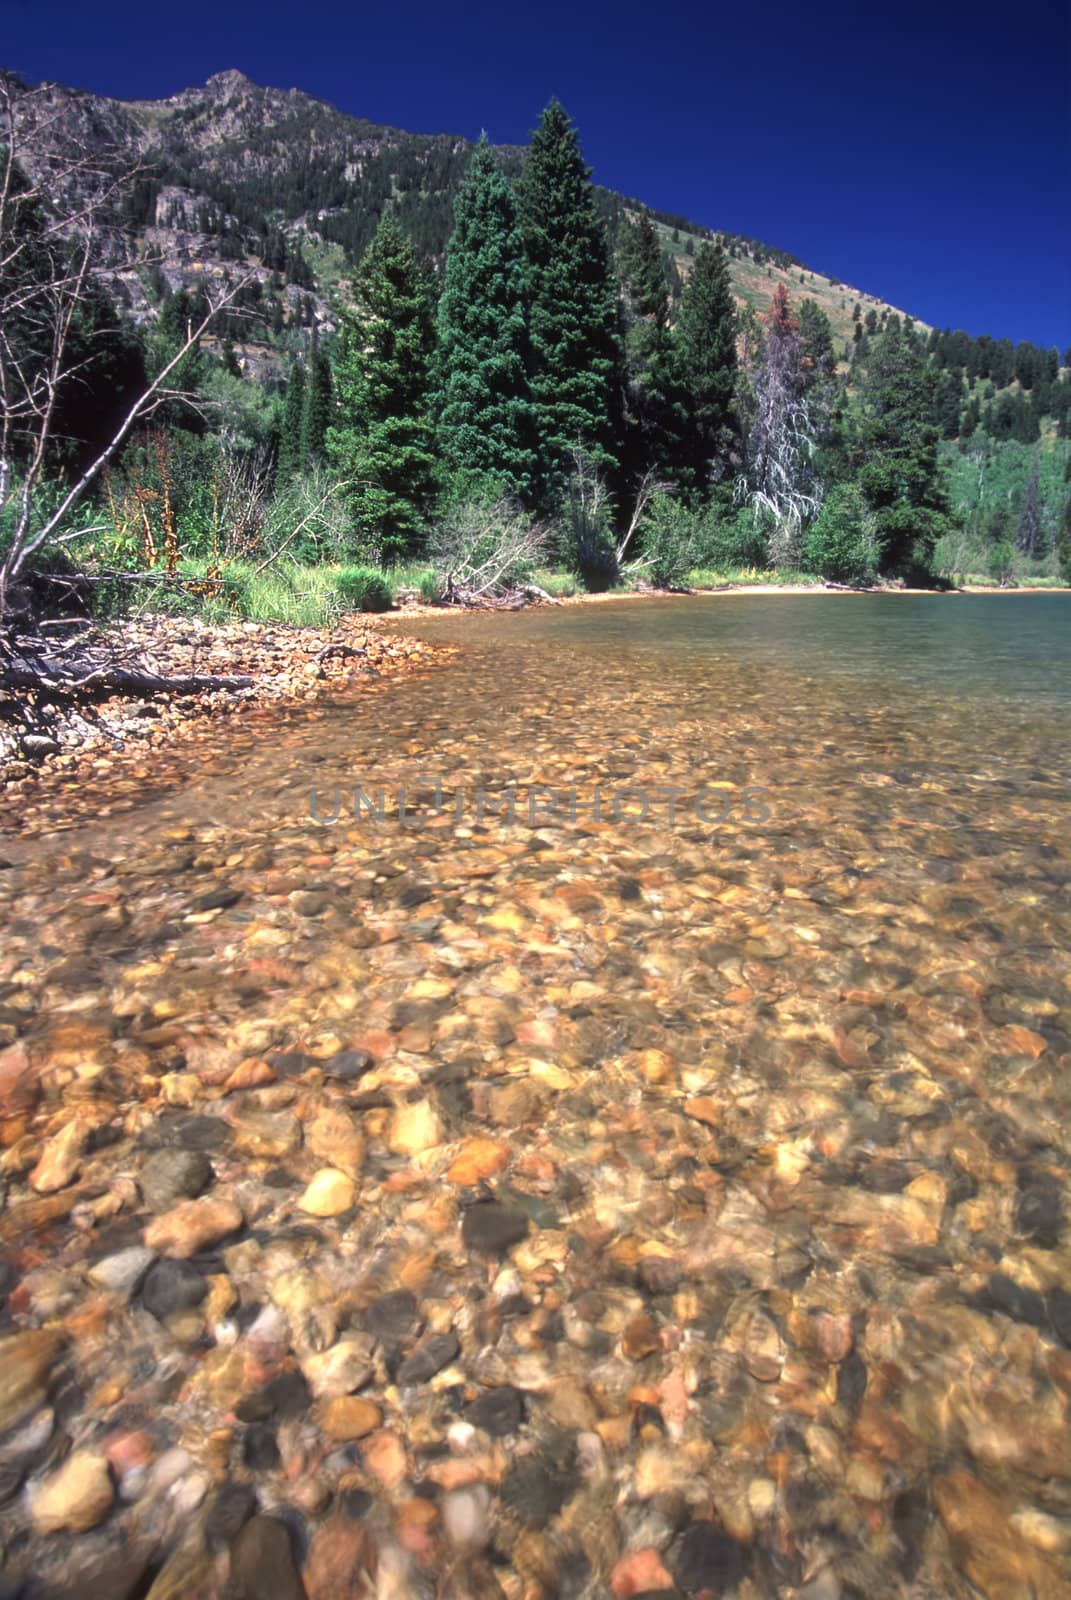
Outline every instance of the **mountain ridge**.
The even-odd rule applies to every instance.
[[[354,116],[301,89],[259,85],[240,69],[232,66],[166,98],[121,99],[58,83],[27,84],[9,72],[0,75],[9,84],[18,84],[17,103],[46,104],[52,121],[39,158],[39,176],[58,140],[82,145],[118,171],[135,167],[140,175],[137,197],[122,220],[136,235],[141,267],[115,265],[111,284],[123,308],[137,323],[151,321],[157,311],[145,268],[155,258],[160,279],[171,292],[226,276],[228,262],[242,262],[261,286],[264,322],[277,335],[297,325],[333,329],[332,291],[359,256],[385,206],[392,206],[425,255],[440,258],[452,223],[452,203],[474,142],[452,133],[416,133]],[[666,253],[683,276],[701,239],[719,239],[728,250],[733,291],[739,306],[761,314],[781,281],[795,298],[814,297],[831,320],[839,356],[846,355],[856,315],[908,315],[901,308],[808,267],[784,250],[710,227],[600,186],[598,197],[611,232],[643,210],[653,218]],[[273,366],[266,339],[244,340],[240,360],[253,374],[265,377]],[[505,144],[495,147],[508,173],[519,174],[524,149]]]

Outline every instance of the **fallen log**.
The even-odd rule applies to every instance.
[[[205,675],[165,676],[143,669],[113,666],[94,667],[80,675],[74,671],[55,672],[31,663],[15,661],[5,666],[0,676],[0,687],[30,691],[39,694],[68,697],[84,694],[94,697],[113,693],[151,695],[159,693],[192,694],[217,690],[235,690],[252,687],[255,679],[247,675]]]

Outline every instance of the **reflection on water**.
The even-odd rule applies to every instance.
[[[598,1572],[649,1546],[689,1595],[747,1578],[755,1595],[1066,1595],[1071,1541],[1071,1246],[1067,1230],[1071,1147],[1071,848],[1068,775],[1069,598],[780,597],[621,603],[411,626],[465,648],[450,665],[298,718],[263,724],[257,746],[221,756],[175,793],[65,841],[33,841],[5,884],[4,1021],[45,1067],[52,1113],[83,1100],[121,1135],[93,1158],[102,1171],[137,1170],[141,1118],[222,1112],[228,1143],[217,1159],[257,1218],[250,1240],[212,1262],[242,1303],[278,1302],[279,1243],[361,1319],[375,1292],[412,1287],[430,1327],[458,1329],[460,1375],[371,1393],[406,1450],[399,1486],[362,1478],[387,1503],[421,1481],[431,1499],[456,1407],[507,1384],[523,1390],[526,1421],[474,1465],[501,1509],[495,1569],[507,1595],[551,1594],[567,1556]],[[299,1141],[326,1095],[360,1120],[366,1149],[355,1211],[294,1227],[296,1198],[324,1155]],[[309,818],[309,792],[426,790],[437,779],[467,800],[414,828],[351,813],[330,829]],[[497,1280],[459,1223],[481,1177],[528,1232]],[[509,827],[474,804],[511,786],[575,789],[580,813]],[[647,821],[594,818],[583,802],[626,786],[687,796],[671,827],[663,804]],[[235,1396],[174,1394],[151,1400],[178,1440],[218,1425]],[[43,1237],[63,1261],[108,1246],[103,1218],[72,1230],[60,1209]],[[531,1512],[518,1466],[528,1451],[554,1480],[553,1515]],[[290,1116],[296,1130],[261,1160],[247,1126],[257,1115]],[[338,1052],[368,1052],[360,1095],[319,1073]],[[82,1352],[86,1392],[114,1371],[115,1344]],[[716,826],[697,818],[690,797],[720,785],[731,803]],[[767,790],[768,819],[751,821],[738,801],[747,784]],[[477,1548],[457,1593],[491,1593]],[[352,1464],[321,1453],[316,1469],[332,1493]],[[70,1030],[81,1029],[98,1069],[80,1078]],[[132,1352],[147,1338],[137,1310],[122,1313]],[[209,1364],[212,1334],[183,1358]],[[293,1319],[291,1359],[306,1360]]]

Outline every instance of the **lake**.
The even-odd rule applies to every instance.
[[[387,624],[458,651],[429,670],[228,729],[171,790],[137,798],[105,772],[73,832],[24,840],[0,882],[0,1017],[9,1071],[24,1040],[43,1087],[39,1105],[4,1101],[7,1332],[60,1319],[81,1395],[62,1424],[78,1446],[132,1428],[188,1455],[187,1479],[254,1481],[265,1504],[294,1504],[314,1549],[345,1549],[355,1490],[392,1595],[423,1595],[445,1560],[455,1595],[561,1596],[676,1591],[779,1596],[1067,1594],[1071,1580],[1071,1242],[1068,1231],[1071,1172],[1071,596],[768,596],[625,601]],[[105,1300],[85,1269],[142,1242],[149,1227],[161,1260],[190,1263]],[[77,1195],[32,1182],[43,1147],[73,1121]],[[179,1531],[174,1495],[117,1510],[166,1548]],[[209,1162],[198,1187],[169,1191],[159,1175],[191,1148]],[[301,1371],[283,1421],[261,1388]]]

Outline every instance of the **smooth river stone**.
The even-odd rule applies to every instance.
[[[502,1255],[528,1235],[529,1220],[522,1212],[511,1209],[495,1201],[483,1201],[466,1208],[462,1220],[462,1237],[467,1247],[477,1253],[489,1255]]]
[[[322,1218],[329,1218],[338,1216],[352,1207],[356,1194],[356,1187],[352,1179],[336,1169],[324,1168],[314,1175],[298,1202],[299,1208],[310,1215]]]
[[[153,1211],[163,1211],[180,1200],[197,1198],[212,1183],[214,1175],[212,1164],[203,1151],[165,1148],[154,1152],[147,1157],[143,1164],[137,1180],[146,1204]]]
[[[186,1259],[240,1230],[244,1225],[244,1218],[240,1209],[234,1202],[222,1197],[209,1197],[201,1199],[186,1201],[153,1219],[145,1230],[144,1238],[146,1246],[174,1259]]]
[[[305,1146],[313,1155],[327,1166],[337,1169],[353,1180],[359,1178],[364,1161],[365,1143],[362,1131],[353,1116],[342,1107],[328,1105],[320,1108],[315,1117],[305,1124],[304,1133]]]
[[[94,1527],[106,1517],[114,1502],[114,1490],[106,1457],[87,1451],[73,1453],[55,1473],[31,1492],[29,1503],[31,1519],[36,1530],[42,1533],[65,1531],[80,1533]]]
[[[320,1424],[326,1436],[337,1442],[347,1442],[363,1438],[379,1427],[382,1420],[382,1413],[374,1403],[357,1396],[344,1395],[333,1397],[320,1404],[319,1415]]]
[[[0,1433],[7,1431],[26,1413],[42,1401],[46,1392],[50,1371],[64,1342],[61,1334],[53,1329],[41,1329],[20,1333],[0,1341]]]
[[[92,1283],[99,1287],[127,1298],[135,1291],[156,1258],[156,1251],[143,1246],[131,1246],[98,1261],[90,1268],[87,1275]]]
[[[29,1176],[30,1186],[41,1195],[55,1193],[69,1185],[77,1175],[90,1131],[87,1125],[75,1118],[49,1139],[42,1150],[41,1157]]]
[[[388,1147],[392,1153],[403,1155],[419,1155],[441,1144],[444,1137],[443,1121],[429,1100],[423,1100],[399,1107],[392,1117],[388,1134]]]

